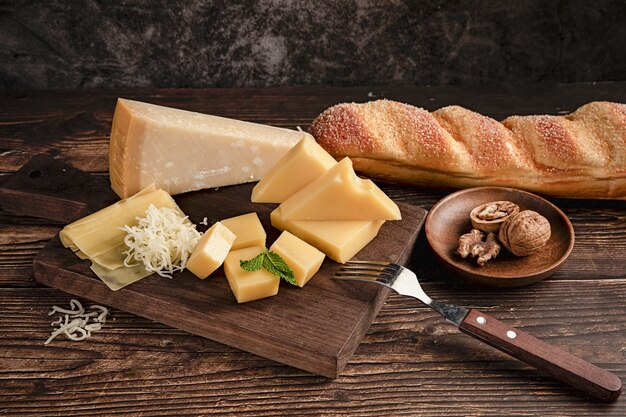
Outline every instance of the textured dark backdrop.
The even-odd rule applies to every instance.
[[[599,81],[626,79],[626,1],[555,1],[551,0],[451,1],[380,1],[260,0],[247,2],[211,1],[75,1],[53,0],[43,2],[0,0],[0,88],[54,88],[136,86],[165,87],[213,87],[303,85],[415,85]]]

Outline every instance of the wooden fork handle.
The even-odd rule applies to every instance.
[[[540,370],[544,371],[558,379],[594,397],[607,402],[617,399],[621,393],[621,381],[617,376],[558,348],[510,326],[486,314],[471,308],[468,314],[459,326],[460,330]]]

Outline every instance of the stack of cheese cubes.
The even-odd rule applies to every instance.
[[[385,220],[401,220],[401,214],[398,206],[371,181],[359,178],[355,173],[350,158],[345,158],[338,162],[310,137],[306,137],[297,144],[276,164],[268,172],[254,188],[252,194],[252,202],[281,203],[271,214],[272,225],[278,229],[288,231],[318,249],[337,262],[344,263],[349,260],[375,237]]]
[[[187,268],[202,280],[213,272],[223,263],[224,271],[230,287],[237,301],[242,303],[272,296],[278,294],[280,278],[271,274],[262,268],[255,271],[247,271],[241,268],[240,261],[252,259],[265,250],[266,242],[266,234],[257,214],[253,212],[223,220],[214,224],[204,235],[194,251],[187,264]],[[283,259],[293,270],[297,285],[301,287],[318,271],[324,259],[324,254],[312,246],[287,232],[283,232],[270,249],[280,255]]]

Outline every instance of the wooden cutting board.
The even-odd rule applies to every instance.
[[[110,306],[286,364],[327,377],[337,377],[362,339],[386,299],[388,291],[380,287],[365,284],[357,285],[330,279],[340,265],[327,258],[316,276],[302,289],[282,282],[277,296],[243,304],[237,304],[221,269],[205,280],[199,280],[189,272],[177,273],[173,279],[151,276],[117,291],[112,291],[91,272],[89,261],[82,260],[61,245],[57,236],[34,259],[34,273],[37,281],[77,296]],[[3,185],[0,193],[4,210],[69,222],[116,200],[106,181],[47,157],[38,157],[32,160]],[[256,211],[268,235],[267,247],[277,238],[280,232],[270,225],[269,214],[277,205],[250,203],[252,184],[182,194],[174,198],[182,209],[196,225],[206,216],[211,223],[221,219]],[[406,204],[399,204],[403,217],[401,221],[386,222],[375,239],[354,258],[362,260],[385,260],[406,264],[411,256],[414,243],[426,215],[426,210]],[[199,225],[201,232],[208,227]]]

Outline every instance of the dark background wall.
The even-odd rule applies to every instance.
[[[59,88],[131,86],[174,87],[213,87],[303,85],[414,85],[559,82],[626,80],[626,1],[549,0],[453,1],[381,1],[261,0],[246,2],[214,1],[75,1],[53,0],[43,2],[0,0],[0,88]]]

